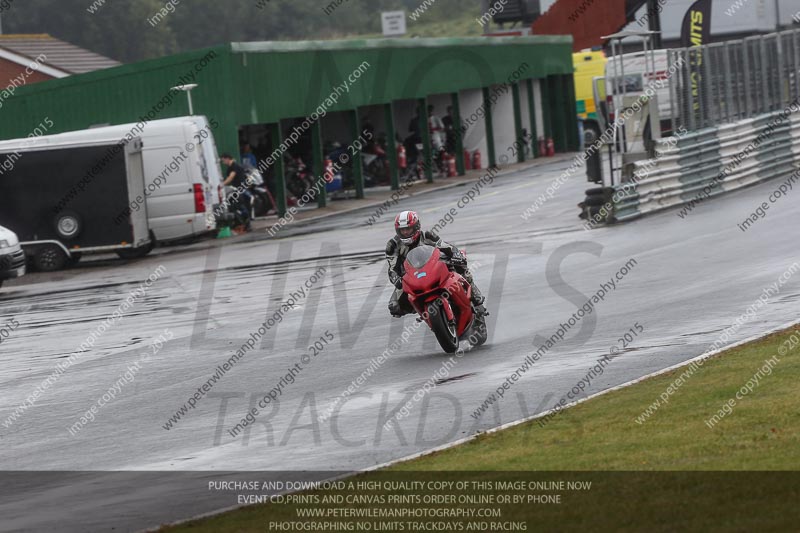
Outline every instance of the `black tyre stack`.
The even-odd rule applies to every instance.
[[[577,206],[581,209],[579,218],[592,222],[597,225],[611,222],[612,214],[612,199],[614,192],[613,187],[597,187],[586,190],[586,199]]]

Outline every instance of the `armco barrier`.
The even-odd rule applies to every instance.
[[[653,212],[686,204],[694,206],[713,196],[766,180],[791,175],[800,156],[800,119],[796,113],[800,106],[795,102],[789,114],[789,109],[738,122],[705,129],[683,135],[676,143],[665,139],[658,142],[655,159],[634,163],[633,181],[614,186],[607,221],[626,221]]]

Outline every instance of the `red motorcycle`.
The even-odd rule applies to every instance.
[[[404,264],[405,273],[402,280],[403,291],[407,294],[410,303],[420,316],[418,320],[425,321],[434,333],[442,349],[448,353],[456,353],[460,340],[468,340],[474,346],[480,346],[487,341],[487,331],[484,314],[475,311],[471,301],[471,286],[462,276],[451,269],[456,260],[466,265],[466,257],[449,258],[442,255],[440,249],[425,245],[420,245],[409,253]]]

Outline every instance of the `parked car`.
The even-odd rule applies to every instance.
[[[0,226],[0,288],[5,280],[17,278],[23,276],[26,272],[26,257],[16,234],[4,227]]]
[[[92,143],[58,142],[41,137],[17,147],[12,153],[0,147],[0,158],[4,169],[0,179],[0,224],[16,234],[27,256],[39,271],[55,271],[89,253],[123,253],[141,256],[152,249],[147,222],[147,210],[144,204],[144,182],[141,139],[133,138],[128,143],[120,143],[118,139],[99,140]]]

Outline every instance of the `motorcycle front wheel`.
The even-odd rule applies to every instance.
[[[437,300],[432,303],[428,306],[428,311],[430,320],[431,328],[443,350],[447,353],[456,353],[459,343],[455,323],[448,320],[446,316],[441,302]]]

